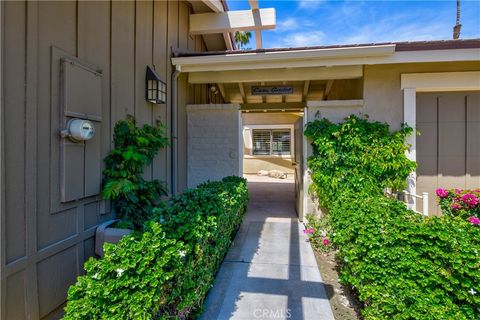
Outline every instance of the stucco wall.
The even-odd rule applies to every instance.
[[[251,131],[247,129],[248,130],[244,130],[244,145],[243,172],[246,174],[255,174],[262,170],[277,170],[289,173],[293,173],[294,169],[292,165],[292,157],[264,156],[255,156],[251,155]],[[297,113],[243,113],[242,116],[244,128],[250,125],[258,126],[265,125],[284,125],[292,126],[301,116]],[[292,135],[292,154],[293,156],[294,139]]]

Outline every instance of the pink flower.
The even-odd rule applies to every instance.
[[[308,228],[302,231],[306,234],[313,234],[314,232],[314,228]]]
[[[462,191],[461,189],[456,188],[455,190],[455,194],[459,195]]]
[[[449,195],[449,191],[445,189],[440,188],[436,190],[436,193],[438,197],[443,198],[447,197]]]
[[[478,200],[476,196],[470,193],[466,194],[461,197],[461,200],[465,203],[470,206],[474,206],[478,204]]]
[[[451,206],[452,209],[457,210],[461,208],[461,205],[457,203],[452,203]]]
[[[472,216],[467,220],[467,221],[471,223],[472,225],[476,225],[475,226],[480,224],[480,219],[478,217]]]
[[[329,239],[325,238],[324,240],[323,238],[323,242],[324,246],[328,246],[330,242]]]

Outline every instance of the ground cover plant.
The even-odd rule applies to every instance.
[[[343,284],[353,287],[363,305],[362,316],[366,319],[480,319],[480,228],[460,214],[445,214],[439,217],[425,217],[406,208],[404,204],[395,199],[384,196],[384,187],[402,191],[406,178],[416,165],[405,157],[405,140],[412,130],[406,126],[395,132],[391,132],[387,124],[372,122],[352,115],[340,124],[334,124],[324,119],[308,123],[305,133],[312,143],[313,153],[308,162],[313,182],[312,191],[318,195],[326,219],[319,221],[311,216],[307,230],[312,234],[312,244],[317,247],[333,245],[338,251],[337,258],[340,265],[340,278]],[[464,198],[463,203],[472,206],[473,201],[470,196]]]
[[[90,258],[85,264],[85,275],[78,278],[78,282],[69,289],[64,319],[193,319],[201,310],[205,296],[212,284],[220,264],[246,211],[248,200],[248,192],[245,179],[237,177],[228,177],[219,182],[208,182],[171,199],[168,205],[156,207],[152,218],[146,222],[144,229],[122,239],[118,245],[105,244],[105,257],[101,259]]]

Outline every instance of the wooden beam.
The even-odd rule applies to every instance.
[[[193,72],[189,73],[188,79],[190,83],[219,83],[259,82],[263,81],[267,82],[288,81],[322,80],[341,79],[351,79],[360,78],[364,75],[362,66],[337,66],[335,67],[318,67],[296,68],[290,69],[284,68],[280,69],[228,71],[219,71]]]
[[[258,49],[262,48],[262,35],[260,30],[255,31],[256,48]],[[259,9],[258,0],[249,0],[250,7],[252,10],[253,11],[258,11]]]
[[[302,102],[290,102],[286,103],[245,103],[241,104],[241,110],[251,110],[249,111],[256,110],[303,110],[304,106],[306,105]]]
[[[257,30],[274,29],[276,25],[276,14],[274,8],[265,8],[267,9],[251,10],[227,11],[228,12],[208,13],[190,14],[190,34],[208,34],[229,32],[236,31],[246,31]]]
[[[256,31],[255,32],[256,48],[259,49],[261,49],[263,47],[262,40],[262,36],[261,31],[258,30]]]
[[[246,97],[244,88],[243,83],[239,83],[238,86],[239,84],[239,88],[243,103],[247,102],[246,101]]]
[[[203,0],[201,1],[213,11],[216,12],[223,12],[224,10],[222,3],[220,0]]]
[[[309,90],[310,84],[310,80],[306,80],[304,83],[304,86],[302,94],[302,101],[306,101],[305,100],[307,97]]]
[[[225,89],[223,84],[221,83],[217,83],[217,85],[221,94],[222,98],[223,98],[224,102],[228,102],[227,99],[227,97]]]
[[[234,50],[233,45],[231,39],[230,33],[226,32],[225,33],[224,31],[223,36],[226,46],[227,50]]]
[[[324,93],[324,99],[327,99],[333,85],[333,80],[328,80],[326,84],[326,87]]]

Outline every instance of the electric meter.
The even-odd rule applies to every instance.
[[[74,118],[68,121],[67,125],[67,129],[62,131],[62,137],[67,137],[71,140],[75,142],[87,141],[93,138],[95,134],[95,129],[94,125],[91,121],[83,119]]]

